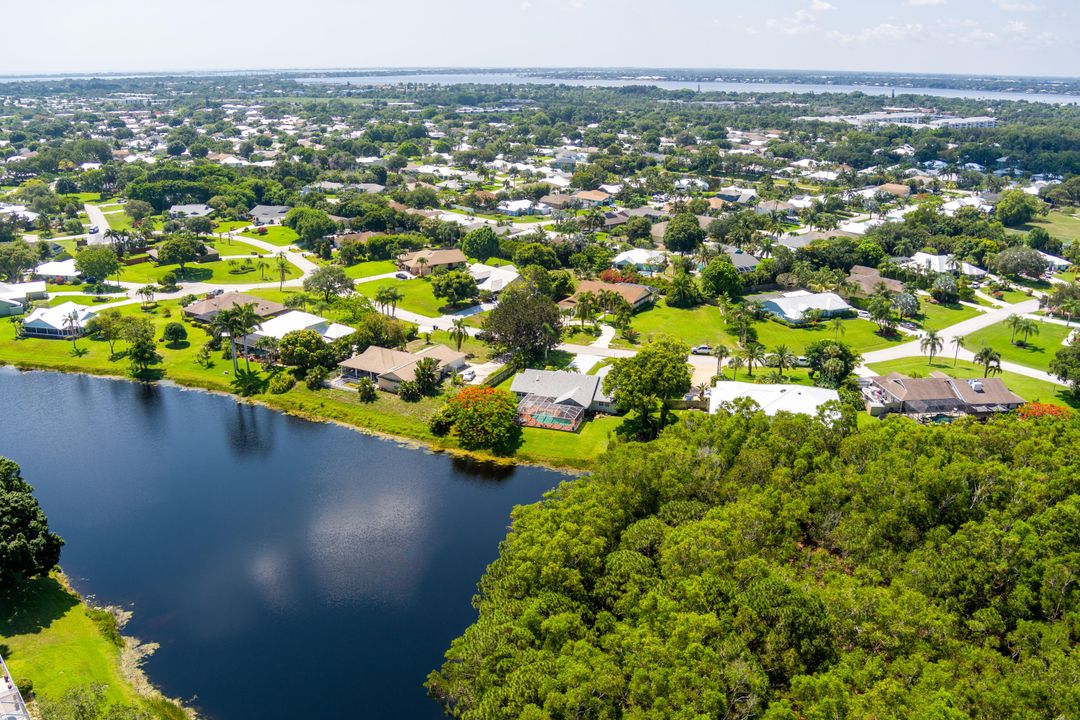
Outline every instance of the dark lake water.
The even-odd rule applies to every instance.
[[[312,423],[209,394],[73,375],[26,373],[0,368],[0,454],[19,462],[55,529],[66,541],[61,564],[82,594],[135,611],[125,632],[162,646],[145,665],[149,676],[167,695],[195,699],[194,705],[214,720],[322,718],[439,718],[442,713],[421,686],[450,643],[476,616],[469,602],[485,566],[495,558],[513,505],[536,501],[563,476],[536,468],[499,469],[412,449],[330,425]]]

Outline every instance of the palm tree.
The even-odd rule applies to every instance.
[[[250,365],[248,357],[247,337],[254,329],[261,329],[260,318],[256,312],[254,303],[239,304],[235,309],[234,314],[235,329],[241,335],[245,360],[245,369],[250,372]]]
[[[992,374],[996,374],[1001,372],[1000,362],[1001,358],[1000,353],[985,345],[975,355],[975,361],[984,366],[984,378]]]
[[[744,364],[743,359],[739,356],[735,356],[727,363],[733,372],[733,379],[735,379],[737,375],[738,370],[742,368]]]
[[[384,314],[388,308],[391,308],[391,317],[396,313],[396,305],[403,297],[402,293],[395,287],[388,286],[384,286],[377,291],[374,297],[376,303],[382,307]]]
[[[236,307],[220,311],[213,319],[212,324],[213,328],[222,336],[228,335],[230,346],[230,354],[232,361],[234,378],[238,373],[238,362],[236,356],[236,349],[235,340],[238,323],[236,319]]]
[[[422,256],[417,258],[416,263],[419,270],[418,274],[423,277],[425,268],[429,263],[428,259]]]
[[[699,401],[703,401],[710,387],[708,383],[700,383],[694,386],[694,388],[698,396]]]
[[[586,320],[593,320],[597,300],[596,296],[592,291],[587,291],[578,295],[577,302],[575,309],[575,314],[581,321],[581,327],[583,330]]]
[[[773,354],[773,359],[776,363],[779,377],[783,379],[785,369],[793,367],[797,361],[796,355],[785,345],[781,344],[775,350]]]
[[[449,334],[452,340],[456,341],[456,348],[459,353],[463,342],[468,336],[468,333],[464,318],[455,318],[452,322],[452,326],[449,330]]]
[[[957,335],[952,338],[952,343],[954,347],[954,368],[958,362],[958,354],[960,349],[964,347],[965,337]]]
[[[746,363],[748,373],[748,377],[753,377],[753,367],[754,363],[763,364],[765,357],[764,349],[762,345],[758,343],[750,343],[747,347],[743,349],[741,354]]]
[[[157,288],[153,284],[148,284],[138,289],[136,292],[143,300],[143,305],[148,305],[153,302]]]
[[[717,360],[717,366],[716,375],[722,376],[722,364],[724,359],[730,356],[730,350],[724,344],[719,344],[712,349],[712,354]]]
[[[264,281],[266,280],[266,270],[268,265],[266,261],[260,257],[256,263],[256,267],[260,272],[261,280]]]
[[[77,311],[73,310],[64,316],[63,321],[63,325],[65,330],[68,334],[73,344],[73,350],[77,350],[76,342],[82,326]]]
[[[287,276],[289,265],[285,255],[284,251],[280,251],[276,257],[275,261],[279,272],[279,291],[283,291],[283,285]]]
[[[831,319],[830,323],[834,331],[834,341],[838,341],[839,336],[843,335],[846,331],[845,324],[844,326],[843,318],[836,316]]]
[[[1037,321],[1027,318],[1022,318],[1016,323],[1015,330],[1021,337],[1021,343],[1026,344],[1031,335],[1038,335],[1040,331],[1039,324]]]
[[[929,353],[929,357],[928,364],[932,364],[935,354],[939,352],[944,345],[944,340],[935,330],[928,330],[920,342],[920,351]]]
[[[1015,339],[1018,329],[1018,327],[1022,321],[1021,317],[1015,314],[1010,314],[1006,320],[1006,324],[1011,330],[1010,344],[1015,344]]]

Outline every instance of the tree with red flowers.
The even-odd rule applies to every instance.
[[[449,399],[440,414],[453,426],[462,446],[467,449],[487,448],[502,453],[511,451],[520,435],[520,428],[517,424],[517,401],[513,394],[503,389],[477,386],[465,388]]]

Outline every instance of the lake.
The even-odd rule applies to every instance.
[[[449,85],[460,84],[526,84],[561,85],[581,87],[620,87],[634,85],[653,86],[667,90],[694,90],[739,93],[848,93],[857,92],[878,96],[914,94],[951,98],[1026,101],[1060,104],[1080,103],[1080,95],[1033,93],[897,86],[766,82],[689,81],[658,80],[650,78],[615,78],[603,79],[581,78],[555,78],[506,72],[498,73],[457,72],[453,73],[407,73],[391,75],[367,75],[297,78],[298,82],[313,83],[368,85],[419,84]]]
[[[167,695],[187,699],[213,720],[296,718],[437,718],[443,715],[421,686],[428,672],[439,666],[448,643],[476,618],[469,602],[485,566],[495,558],[514,504],[534,502],[564,477],[538,468],[490,466],[410,448],[333,425],[312,423],[217,395],[89,377],[0,368],[0,416],[4,421],[0,454],[21,464],[54,528],[66,541],[61,563],[79,591],[99,603],[120,605],[135,612],[124,633],[162,645],[146,664],[147,674]]]

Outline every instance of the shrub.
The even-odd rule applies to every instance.
[[[449,405],[444,405],[429,419],[429,428],[432,433],[437,436],[445,436],[450,432],[454,424],[454,417],[452,409]]]
[[[168,323],[164,328],[163,337],[171,346],[187,339],[187,331],[185,327],[182,323],[173,321]]]
[[[369,378],[362,378],[357,385],[357,389],[360,401],[367,403],[374,402],[377,398],[377,389],[375,383]]]
[[[305,377],[305,383],[308,388],[312,390],[318,390],[322,388],[328,377],[330,371],[325,367],[320,365],[309,369]]]
[[[295,380],[291,374],[287,372],[280,372],[272,377],[269,382],[269,392],[273,394],[283,394],[289,391],[295,384]]]
[[[404,381],[399,384],[398,392],[401,399],[407,402],[414,402],[418,401],[424,396],[420,384],[414,381]]]

